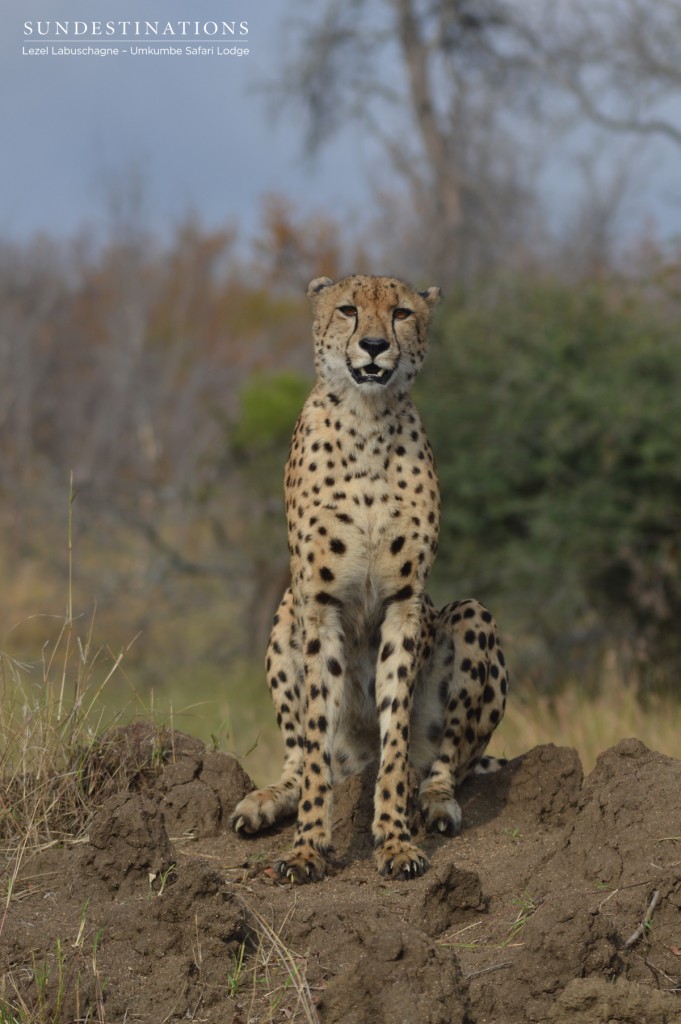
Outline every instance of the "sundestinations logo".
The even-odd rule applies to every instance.
[[[104,56],[173,56],[224,56],[241,57],[250,55],[248,20],[102,20],[60,19],[28,20],[23,22],[22,55],[29,57]]]

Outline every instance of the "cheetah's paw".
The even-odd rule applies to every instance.
[[[238,803],[229,820],[229,826],[240,835],[250,835],[261,831],[270,827],[276,822],[295,813],[297,805],[297,793],[288,791],[282,792],[273,787],[252,791]]]
[[[294,849],[275,862],[273,866],[276,873],[294,884],[302,884],[314,881],[320,881],[325,877],[327,864],[324,856],[312,847],[306,847],[302,849]]]
[[[458,834],[461,829],[462,821],[462,814],[460,806],[454,797],[451,786],[435,779],[429,778],[422,783],[419,792],[418,803],[428,830],[433,833],[451,836]]]
[[[458,803],[454,798],[428,801],[422,798],[421,805],[427,829],[436,834],[454,836],[460,832],[462,823],[462,812]]]
[[[379,873],[396,880],[408,880],[423,875],[429,865],[428,859],[416,845],[410,842],[396,839],[388,839],[376,849],[375,854]]]

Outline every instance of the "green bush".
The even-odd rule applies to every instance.
[[[287,449],[296,419],[310,390],[310,382],[298,374],[288,371],[267,374],[259,373],[250,377],[240,394],[241,415],[232,435],[232,442],[237,450],[251,453],[264,451],[274,448]]]
[[[420,386],[419,402],[436,453],[443,492],[441,545],[434,585],[437,591],[475,594],[507,613],[513,630],[542,643],[540,666],[549,684],[555,674],[565,677],[565,662],[574,656],[573,672],[607,648],[616,649],[645,683],[672,683],[681,648],[677,627],[681,605],[681,350],[677,316],[661,303],[601,286],[576,287],[532,282],[509,288],[490,305],[482,300],[444,309],[435,326],[430,360]]]
[[[235,456],[243,464],[245,485],[257,496],[265,500],[283,501],[283,475],[293,428],[311,387],[310,381],[299,374],[289,371],[280,371],[275,373],[255,373],[247,381],[239,395],[240,414],[230,434],[230,446]]]

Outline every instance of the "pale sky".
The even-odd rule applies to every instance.
[[[257,228],[264,194],[276,192],[291,198],[303,213],[323,208],[356,222],[370,213],[370,174],[384,178],[384,170],[360,126],[350,124],[312,164],[302,157],[303,124],[291,107],[274,122],[264,95],[265,83],[274,79],[293,39],[286,28],[293,18],[321,6],[313,0],[2,0],[0,21],[0,236],[24,240],[40,230],[62,237],[101,223],[107,186],[133,168],[141,170],[147,195],[148,226],[161,231],[194,210],[208,228],[237,223],[246,237]],[[21,48],[41,41],[24,35],[24,21],[92,20],[248,21],[248,57],[139,56],[99,57],[24,56]],[[661,142],[638,175],[635,216],[665,237],[681,234],[681,151]],[[544,180],[565,208],[574,185],[566,161],[558,159]]]
[[[274,191],[290,196],[304,209],[326,206],[342,214],[367,199],[366,159],[360,139],[342,138],[311,164],[302,158],[302,126],[292,110],[274,121],[262,91],[265,82],[274,77],[286,44],[285,17],[297,9],[292,0],[139,0],[3,0],[0,22],[0,233],[18,239],[41,230],[63,236],[99,219],[107,182],[133,167],[142,168],[150,214],[155,227],[179,220],[188,209],[196,210],[208,226],[238,221],[247,234],[258,221],[261,196]],[[41,45],[35,26],[32,39],[24,36],[24,21],[144,19],[166,20],[247,20],[249,56],[175,57],[147,56],[94,57],[24,56],[22,47]],[[111,45],[104,36],[97,45]],[[159,41],[140,38],[138,44]]]

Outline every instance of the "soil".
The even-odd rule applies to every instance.
[[[292,841],[292,824],[246,841],[227,831],[228,813],[253,784],[234,759],[183,737],[174,745],[174,758],[157,777],[108,797],[95,813],[85,842],[48,850],[26,861],[0,937],[0,966],[6,975],[0,995],[15,1006],[23,1004],[46,1021],[160,1022],[186,1020],[213,1022],[319,1021],[323,1024],[531,1024],[679,1024],[681,1020],[681,762],[650,750],[632,738],[604,752],[585,781],[576,751],[549,745],[536,748],[494,775],[473,778],[460,789],[465,830],[454,839],[417,834],[431,867],[421,879],[391,883],[377,875],[371,856],[371,774],[350,780],[336,791],[334,835],[338,859],[326,881],[293,889],[275,878],[269,864]]]

